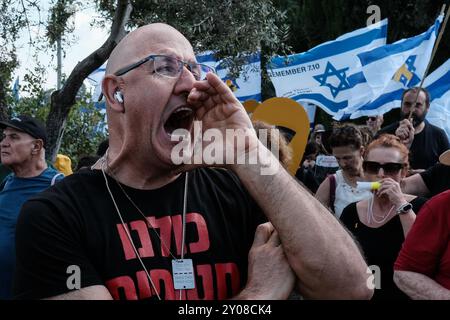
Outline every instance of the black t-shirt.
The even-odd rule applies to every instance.
[[[439,160],[439,156],[446,150],[450,149],[450,145],[447,137],[445,131],[431,124],[425,120],[425,127],[421,132],[415,135],[410,150],[410,158],[409,160],[411,168],[416,169],[426,169],[436,164]],[[398,121],[381,129],[377,134],[377,137],[384,133],[394,134],[399,125]]]
[[[448,166],[438,163],[425,171],[420,174],[425,184],[430,192],[430,197],[434,196],[449,189],[450,189],[450,166]]]
[[[340,218],[343,223],[347,228],[353,234],[360,245],[366,258],[366,260],[369,266],[379,266],[381,275],[381,289],[376,289],[372,299],[376,300],[380,299],[389,300],[407,299],[407,296],[397,287],[393,281],[393,267],[404,240],[404,235],[399,215],[395,216],[385,224],[378,228],[371,228],[361,223],[357,211],[356,203],[352,203],[344,209]],[[422,206],[426,202],[426,198],[417,197],[410,202],[413,206],[413,211],[417,214]]]
[[[109,194],[101,171],[87,169],[68,177],[50,189],[27,202],[23,207],[17,225],[17,260],[14,293],[16,299],[34,299],[54,296],[71,291],[66,283],[74,283],[75,268],[79,268],[81,279],[81,287],[104,284],[115,299],[136,299],[157,298],[134,251]],[[246,283],[247,275],[248,253],[253,241],[256,226],[265,221],[265,217],[234,174],[224,169],[201,168],[190,172],[187,202],[185,258],[193,259],[196,289],[186,290],[187,300],[204,299],[225,299],[237,294]],[[127,229],[162,299],[175,299],[172,275],[172,257],[168,252],[167,247],[176,258],[180,258],[184,181],[184,174],[173,182],[157,190],[140,190],[123,186],[126,192],[145,215],[154,229],[147,224],[142,216],[125,196],[114,180],[108,177],[109,184]],[[163,245],[155,232],[162,238]]]

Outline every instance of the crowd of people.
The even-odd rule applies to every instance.
[[[450,217],[447,209],[450,205],[450,146],[445,133],[425,120],[430,98],[426,89],[412,88],[403,93],[400,121],[382,128],[383,115],[368,116],[366,126],[343,123],[328,131],[321,123],[314,127],[295,178],[285,171],[292,159],[287,139],[271,125],[252,121],[243,106],[210,67],[196,62],[191,44],[180,32],[168,25],[159,23],[141,27],[128,34],[111,53],[101,88],[107,107],[109,139],[100,145],[97,154],[80,159],[73,173],[70,158],[61,154],[51,166],[45,159],[47,136],[44,126],[34,118],[22,115],[0,123],[4,133],[0,144],[3,181],[0,186],[0,299],[279,299],[287,299],[295,293],[303,299],[450,299]],[[174,164],[173,151],[179,142],[178,129],[193,132],[194,120],[201,121],[204,133],[211,129],[223,134],[232,128],[247,137],[242,147],[228,141],[222,147],[226,152],[212,163],[190,161]],[[278,153],[261,141],[260,129],[269,130],[271,143],[279,143]],[[200,147],[207,151],[223,142],[204,139]],[[238,161],[255,153],[257,162]],[[260,173],[274,164],[277,169],[269,174]],[[198,147],[195,138],[186,140]]]

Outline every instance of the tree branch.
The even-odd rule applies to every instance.
[[[53,92],[51,96],[51,105],[49,115],[46,122],[48,134],[48,139],[47,158],[53,161],[56,157],[62,138],[66,120],[71,108],[75,103],[75,97],[83,82],[90,74],[104,63],[108,58],[110,54],[117,44],[125,35],[125,26],[129,20],[131,12],[133,8],[129,0],[118,0],[111,28],[111,32],[108,38],[103,45],[76,65],[61,89]]]
[[[27,10],[23,1],[23,0],[20,1],[20,2],[22,6],[23,10],[23,14],[25,15],[25,22],[27,26],[28,32],[29,37],[30,45],[33,43],[31,35],[31,30],[29,21],[27,13]]]
[[[75,97],[84,80],[94,71],[98,68],[108,59],[110,54],[115,47],[126,34],[124,28],[129,19],[132,9],[131,4],[126,0],[119,0],[117,6],[114,17],[110,35],[103,45],[83,60],[77,64],[70,74],[64,85],[61,89],[59,95],[71,100],[64,99],[71,105],[75,103]]]

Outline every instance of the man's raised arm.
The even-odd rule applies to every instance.
[[[260,174],[264,166],[259,164],[256,165],[235,165],[233,169],[271,222],[277,231],[290,265],[297,275],[302,295],[308,298],[333,299],[369,299],[373,293],[367,284],[369,275],[367,266],[356,244],[349,234],[323,205],[301,186],[280,166],[274,174],[268,175]],[[263,152],[266,157],[272,157],[271,161],[279,161],[269,152]],[[264,148],[259,141],[259,148]]]
[[[188,97],[188,103],[196,109],[196,118],[202,122],[203,130],[213,129],[221,132],[227,141],[214,141],[224,143],[223,148],[227,154],[222,164],[235,172],[272,224],[277,232],[290,265],[298,278],[301,293],[305,298],[328,299],[369,299],[373,293],[367,284],[369,276],[368,268],[356,244],[346,231],[324,206],[297,183],[281,166],[276,170],[269,165],[279,164],[278,159],[259,141],[244,107],[216,74],[207,74],[207,80],[197,82]],[[246,136],[243,146],[235,142],[242,139],[242,135]],[[228,141],[230,129],[234,134],[234,138]],[[257,153],[257,161],[249,161]],[[186,165],[179,170],[189,170]]]

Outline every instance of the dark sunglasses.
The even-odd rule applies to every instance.
[[[368,117],[368,120],[372,121],[376,121],[377,118],[375,117]]]
[[[380,168],[383,168],[384,173],[388,175],[394,175],[398,173],[399,171],[405,167],[405,164],[401,163],[386,163],[382,164],[377,162],[371,161],[364,161],[363,164],[363,168],[366,173],[373,174],[378,174]]]

